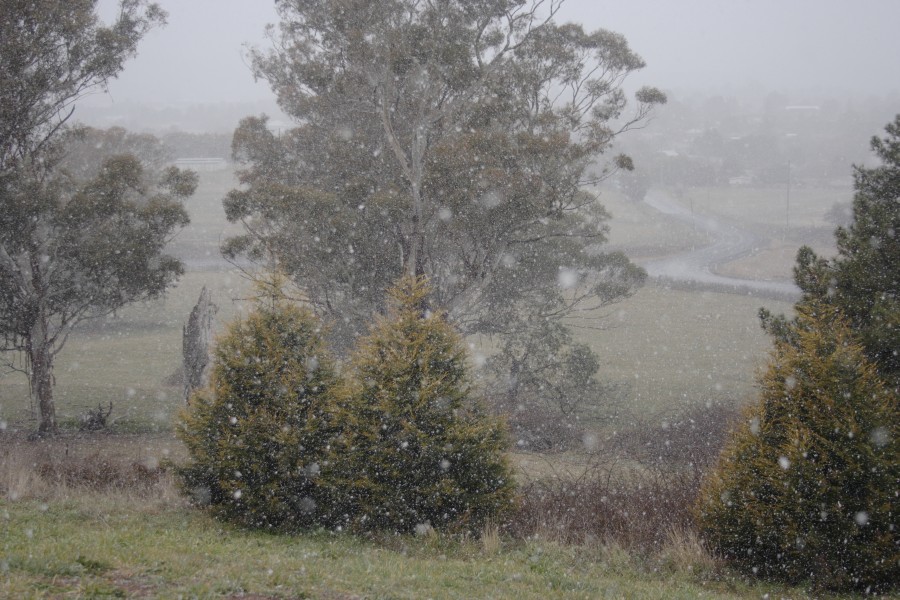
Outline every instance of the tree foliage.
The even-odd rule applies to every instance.
[[[281,25],[272,51],[253,53],[254,72],[270,83],[283,110],[297,121],[295,129],[275,134],[264,118],[244,118],[234,135],[233,150],[242,186],[224,200],[228,219],[245,223],[246,234],[227,241],[225,255],[272,259],[302,287],[316,311],[334,321],[333,336],[342,349],[365,330],[370,314],[383,308],[383,293],[401,274],[426,275],[431,283],[429,305],[441,307],[464,335],[524,336],[531,324],[546,319],[556,322],[575,311],[621,299],[642,282],[646,274],[620,253],[603,253],[608,215],[585,185],[618,168],[632,166],[626,156],[599,163],[619,133],[645,120],[653,105],[666,101],[663,93],[648,87],[636,92],[634,112],[627,112],[622,80],[644,65],[621,35],[553,21],[559,2],[513,0],[420,2],[410,0],[279,2]]]
[[[57,427],[52,391],[52,364],[72,328],[82,319],[114,310],[129,302],[158,295],[181,271],[180,263],[161,252],[172,231],[188,222],[180,201],[193,193],[197,179],[176,169],[150,174],[134,155],[104,156],[101,166],[98,153],[83,146],[79,155],[75,135],[64,127],[74,111],[74,101],[117,76],[147,30],[164,22],[166,13],[144,0],[120,0],[118,18],[109,27],[101,24],[95,12],[96,0],[11,0],[0,5],[0,254],[0,350],[25,354],[24,371],[29,375],[32,395],[38,402],[41,433],[54,433]],[[109,134],[121,145],[127,136],[120,131]]]
[[[52,392],[52,364],[74,326],[85,319],[108,314],[131,302],[157,297],[183,272],[181,262],[163,252],[173,233],[189,221],[182,202],[196,189],[196,175],[170,168],[148,173],[139,159],[129,154],[108,156],[102,163],[88,166],[83,159],[82,145],[94,146],[92,137],[74,133],[44,151],[40,164],[24,161],[0,176],[0,338],[4,343],[1,349],[25,354],[25,370],[31,378],[32,393],[40,412],[40,432],[53,433],[57,427]],[[66,168],[66,156],[79,156],[77,170]]]
[[[483,413],[473,396],[467,373],[466,355],[459,338],[442,314],[429,312],[425,307],[428,288],[423,278],[404,277],[390,293],[392,302],[387,316],[378,319],[367,336],[361,339],[351,361],[350,403],[344,407],[345,434],[333,449],[333,463],[340,474],[341,495],[352,499],[351,526],[360,529],[384,529],[409,533],[422,526],[476,530],[489,519],[499,519],[511,507],[513,484],[511,470],[505,459],[506,435],[503,423]]]
[[[233,322],[217,343],[209,387],[194,394],[177,430],[192,460],[180,470],[183,485],[196,502],[211,506],[217,515],[251,527],[293,530],[314,525],[328,525],[343,517],[338,496],[330,494],[329,446],[341,430],[336,410],[335,389],[339,379],[324,341],[320,322],[307,310],[288,303],[282,297],[267,305],[261,303],[245,318]]]
[[[0,175],[15,162],[35,158],[60,131],[71,116],[77,99],[106,83],[120,73],[126,60],[134,56],[138,42],[150,29],[164,23],[166,14],[156,5],[142,0],[120,0],[118,18],[109,26],[102,25],[95,12],[96,0],[7,0],[0,6],[0,60],[3,66],[0,70]]]
[[[854,194],[851,225],[836,229],[838,255],[831,259],[820,258],[807,246],[798,251],[795,279],[804,294],[804,302],[821,302],[840,308],[848,318],[853,329],[860,337],[868,356],[877,366],[882,376],[893,386],[900,385],[900,272],[900,179],[900,114],[886,128],[886,137],[872,139],[871,147],[882,163],[875,167],[854,166]],[[762,310],[763,323],[772,333],[785,335],[790,329],[784,318],[775,318]]]
[[[747,571],[797,582],[809,580],[819,587],[842,589],[886,589],[900,582],[900,536],[897,531],[896,494],[900,481],[900,413],[897,394],[886,387],[849,325],[837,309],[821,303],[800,304],[790,340],[778,339],[769,365],[761,380],[761,399],[749,412],[702,488],[697,509],[703,533],[723,555]]]

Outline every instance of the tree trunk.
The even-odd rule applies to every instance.
[[[56,418],[52,384],[53,353],[48,336],[48,324],[42,313],[36,320],[32,328],[30,338],[27,343],[27,349],[30,366],[30,380],[32,397],[37,403],[39,414],[39,423],[38,434],[43,435],[54,435],[58,433],[58,426]]]
[[[198,301],[192,310],[187,323],[183,328],[183,360],[184,382],[184,401],[188,402],[192,393],[197,389],[206,385],[208,381],[209,348],[212,320],[217,308],[211,301],[211,294],[204,285]]]

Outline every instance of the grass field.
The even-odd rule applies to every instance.
[[[214,258],[221,238],[238,230],[225,221],[220,199],[235,183],[230,171],[201,173],[201,185],[189,204],[193,224],[176,238],[172,251],[188,261],[189,271],[163,300],[127,307],[116,315],[74,333],[57,360],[55,396],[61,420],[73,423],[88,409],[113,402],[112,420],[125,430],[157,430],[170,428],[171,417],[181,404],[181,389],[174,378],[180,366],[181,328],[204,285],[210,288],[219,310],[215,322],[219,329],[245,307],[253,289],[241,272]],[[719,400],[735,405],[753,394],[755,369],[765,360],[769,342],[757,324],[756,312],[762,305],[777,313],[790,310],[788,303],[730,294],[665,289],[648,285],[633,297],[582,320],[572,321],[578,339],[590,345],[601,358],[600,378],[617,386],[619,398],[630,411],[646,414]],[[688,225],[668,226],[648,207],[626,201],[613,192],[601,195],[613,214],[611,239],[649,254],[675,251],[694,241]],[[34,427],[25,377],[14,372],[0,377],[0,419],[13,427]],[[741,268],[768,263],[751,256]],[[721,206],[738,206],[735,199]],[[738,210],[733,208],[722,211],[728,215]]]
[[[852,198],[851,187],[800,186],[796,184],[791,187],[789,198],[786,186],[754,187],[731,186],[716,188],[690,188],[684,191],[682,199],[686,204],[692,202],[695,210],[718,214],[746,224],[769,228],[802,229],[824,227],[830,230],[834,226],[824,219],[826,214],[836,202],[848,203]]]
[[[5,560],[0,589],[8,598],[55,597],[323,598],[328,599],[375,598],[719,598],[764,597],[768,586],[749,586],[734,579],[703,578],[662,557],[657,565],[642,563],[616,548],[579,548],[538,541],[518,544],[487,554],[477,541],[403,538],[380,543],[326,533],[289,537],[235,531],[184,507],[135,512],[126,503],[91,505],[83,498],[46,504],[27,502],[4,505]]]
[[[611,215],[609,241],[606,250],[622,250],[633,260],[650,259],[690,249],[707,243],[706,235],[687,224],[667,219],[658,211],[643,203],[629,200],[613,188],[605,188],[600,191],[599,199]]]
[[[632,411],[643,414],[682,409],[693,405],[719,402],[734,405],[748,400],[754,392],[756,371],[765,361],[771,343],[760,327],[757,312],[761,306],[777,313],[790,313],[790,303],[756,297],[712,292],[678,290],[648,285],[631,298],[599,312],[600,321],[595,323],[590,319],[583,323],[587,327],[597,324],[602,330],[579,327],[577,321],[573,322],[576,338],[590,346],[600,357],[600,379],[625,387],[628,406]]]

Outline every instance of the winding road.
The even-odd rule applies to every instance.
[[[794,296],[799,294],[799,289],[794,283],[774,281],[743,279],[722,276],[714,272],[717,266],[746,256],[759,247],[764,240],[752,232],[719,218],[705,214],[693,214],[664,190],[652,189],[646,195],[644,202],[669,218],[692,224],[697,228],[706,231],[712,240],[711,244],[685,252],[646,262],[642,265],[651,277],[659,277],[686,282],[695,282],[782,295]]]

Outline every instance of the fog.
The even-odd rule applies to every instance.
[[[568,0],[559,12],[558,20],[582,23],[587,29],[604,28],[621,33],[648,64],[628,85],[653,84],[674,93],[761,94],[776,91],[788,94],[794,102],[820,102],[827,97],[900,95],[900,40],[894,29],[900,17],[900,3],[889,0],[842,1],[714,0],[599,2],[591,0]],[[254,82],[246,58],[247,46],[266,47],[265,26],[278,21],[273,2],[242,0],[158,0],[169,14],[169,25],[148,35],[140,47],[139,56],[128,64],[123,74],[109,85],[109,96],[93,96],[83,104],[107,108],[142,103],[154,107],[199,104],[271,102],[274,98],[265,82]],[[107,20],[114,14],[115,0],[101,0],[101,13]]]

